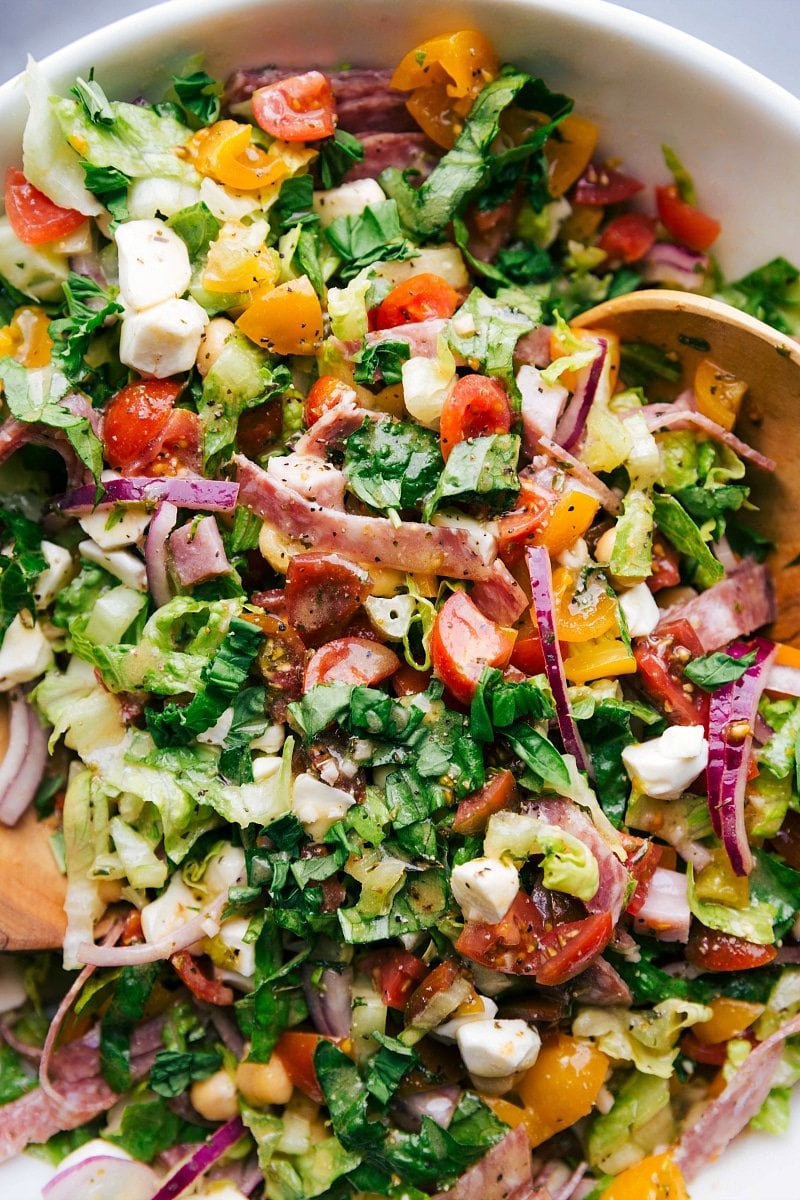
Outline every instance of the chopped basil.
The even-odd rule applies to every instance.
[[[520,488],[517,466],[520,449],[520,437],[515,434],[496,434],[491,436],[474,438],[458,443],[452,449],[434,492],[425,505],[422,515],[427,521],[444,500],[457,500],[463,504],[487,505],[494,510],[502,510],[512,502]]]
[[[337,217],[325,230],[325,236],[342,260],[340,274],[345,281],[355,276],[365,267],[377,261],[400,260],[413,256],[414,249],[404,237],[399,220],[396,202],[388,200],[373,205],[369,205],[358,215]]]
[[[362,501],[381,510],[406,510],[415,508],[432,495],[444,465],[437,435],[411,422],[367,419],[361,427],[347,439],[343,469],[350,489]]]
[[[677,499],[672,495],[653,493],[653,502],[656,522],[659,528],[678,550],[696,563],[696,580],[701,587],[708,587],[717,582],[724,576],[724,569],[719,560],[715,558],[698,527]]]
[[[410,357],[411,352],[409,343],[405,341],[392,341],[386,340],[363,346],[353,357],[354,366],[354,381],[369,386],[383,384],[388,386],[402,383],[402,366]]]
[[[684,674],[692,682],[707,691],[712,691],[727,683],[733,682],[743,677],[755,661],[755,652],[739,657],[733,657],[720,651],[691,661],[684,666]]]

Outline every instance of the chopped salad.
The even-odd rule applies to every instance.
[[[775,465],[733,432],[748,385],[708,359],[688,381],[675,358],[573,320],[600,300],[659,284],[721,296],[786,331],[796,328],[798,271],[781,258],[730,284],[709,253],[720,231],[673,148],[655,192],[597,151],[598,129],[541,80],[500,62],[484,35],[465,29],[414,47],[393,71],[240,69],[223,86],[193,62],[159,101],[110,99],[92,73],[58,98],[35,63],[26,74],[30,111],[19,165],[8,171],[0,230],[0,523],[0,677],[10,734],[0,771],[0,821],[11,827],[31,810],[53,830],[49,845],[65,881],[63,954],[4,955],[0,1071],[0,1160],[28,1148],[58,1166],[46,1197],[352,1197],[608,1200],[687,1195],[686,1186],[746,1125],[781,1133],[800,1066],[800,802],[798,798],[800,655],[759,632],[775,617],[766,539],[752,522],[748,477]]]

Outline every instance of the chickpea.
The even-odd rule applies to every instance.
[[[202,336],[197,356],[196,363],[198,371],[204,379],[219,357],[228,339],[235,329],[233,323],[225,317],[215,317],[208,324]]]
[[[208,1120],[217,1121],[227,1121],[237,1116],[239,1111],[237,1086],[231,1074],[223,1069],[203,1080],[195,1082],[192,1086],[190,1092],[191,1103],[200,1115]]]
[[[260,1107],[273,1104],[284,1105],[292,1098],[293,1084],[280,1058],[274,1053],[267,1063],[244,1062],[239,1064],[236,1073],[236,1085],[247,1102],[256,1107]]]
[[[596,543],[594,554],[595,560],[599,563],[609,563],[613,552],[616,535],[616,524],[603,533]]]

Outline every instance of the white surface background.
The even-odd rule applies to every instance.
[[[656,18],[694,35],[734,55],[796,94],[800,94],[800,0],[621,0],[622,6]],[[39,58],[84,34],[133,12],[151,6],[152,0],[53,0],[3,0],[3,33],[0,42],[0,82],[22,70],[27,52]]]

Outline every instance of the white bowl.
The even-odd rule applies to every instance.
[[[140,12],[80,40],[43,62],[56,92],[67,88],[91,67],[111,97],[157,96],[173,71],[201,50],[207,71],[222,78],[235,66],[275,63],[288,66],[391,65],[422,38],[463,27],[478,27],[492,38],[502,58],[518,64],[575,98],[577,110],[601,124],[603,152],[623,157],[626,169],[651,182],[666,181],[660,144],[672,145],[694,175],[704,208],[722,220],[723,234],[715,250],[726,273],[733,278],[779,254],[800,263],[800,221],[796,220],[800,184],[800,101],[735,59],[654,20],[598,0],[366,0],[175,0]],[[791,1145],[800,1134],[800,1108],[790,1132],[781,1140],[748,1133],[691,1188],[694,1200],[731,1200],[748,1195],[769,1195],[772,1200],[796,1200],[798,1189]],[[20,162],[20,141],[26,110],[20,78],[0,86],[0,170]],[[0,1194],[27,1200],[40,1196],[41,1177],[27,1176],[24,1158],[0,1169]]]

